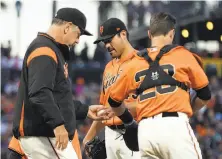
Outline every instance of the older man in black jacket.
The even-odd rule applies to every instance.
[[[100,110],[105,108],[100,105],[87,106],[78,101],[73,101],[72,96],[71,85],[68,74],[68,67],[66,61],[66,57],[69,52],[69,47],[79,43],[79,37],[82,35],[92,35],[87,31],[85,30],[86,24],[86,18],[84,14],[78,10],[73,8],[62,8],[57,13],[47,33],[38,33],[37,37],[32,42],[28,48],[24,58],[23,66],[20,83],[17,102],[15,106],[15,114],[13,124],[13,134],[18,140],[27,157],[31,159],[60,158],[64,159],[77,158],[76,154],[72,146],[70,141],[73,138],[76,127],[76,119],[85,119],[87,116],[96,120],[106,119],[109,117],[99,117],[95,114]]]

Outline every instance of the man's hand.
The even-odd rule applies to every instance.
[[[100,105],[93,105],[89,106],[89,108],[87,116],[92,119],[95,120],[106,120],[110,119],[114,115],[111,109],[109,108],[104,107],[106,106]],[[102,110],[102,113],[98,113],[99,111],[101,112]]]
[[[56,138],[56,148],[63,150],[66,148],[69,140],[68,133],[64,126],[65,125],[61,125],[59,126],[54,129],[54,133]]]

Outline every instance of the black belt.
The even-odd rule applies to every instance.
[[[162,117],[179,117],[179,116],[178,112],[162,112]],[[142,120],[147,118],[151,118],[149,117],[143,117]],[[153,119],[155,116],[152,116]]]
[[[122,124],[123,125],[114,125],[108,126],[110,129],[115,130],[124,130],[125,128],[126,127]]]

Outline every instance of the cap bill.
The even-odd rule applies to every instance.
[[[96,44],[100,42],[108,39],[113,37],[115,35],[105,35],[107,36],[99,37],[95,42],[94,40],[94,44]]]

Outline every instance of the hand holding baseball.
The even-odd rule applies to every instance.
[[[111,118],[112,116],[113,118],[113,113],[111,109],[109,108],[104,107],[106,106],[100,105],[91,105],[90,107],[89,105],[89,110],[87,116],[92,119],[95,120],[107,120]]]
[[[97,112],[97,116],[108,116],[106,117],[111,118],[115,116],[115,115],[111,108],[108,108],[100,110]]]

